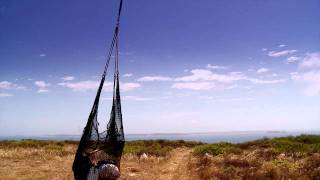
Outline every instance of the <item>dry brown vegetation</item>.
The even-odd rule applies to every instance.
[[[198,179],[320,179],[320,136],[306,135],[301,135],[303,136],[268,139],[264,139],[241,144],[225,144],[227,143],[203,145],[196,147],[193,153],[194,155],[189,162],[189,169],[198,175]]]
[[[120,179],[140,179],[144,180],[155,179],[161,179],[165,180],[170,179],[246,179],[320,179],[320,154],[319,150],[320,136],[301,136],[293,138],[280,138],[269,140],[267,139],[240,144],[229,144],[225,143],[213,144],[205,144],[194,142],[157,140],[155,141],[134,141],[126,144],[125,153],[122,159],[121,166],[122,175]],[[4,141],[0,142],[0,179],[73,179],[71,167],[77,146],[77,142],[66,142],[44,141],[25,140],[23,141]],[[148,158],[141,158],[142,153],[148,153]]]

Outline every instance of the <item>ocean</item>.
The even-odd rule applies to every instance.
[[[281,137],[290,136],[295,136],[303,134],[315,134],[320,135],[320,131],[246,131],[242,132],[225,132],[203,133],[191,133],[169,134],[126,134],[126,141],[139,140],[146,140],[157,139],[174,140],[197,141],[208,143],[226,142],[233,143],[241,143],[254,140],[265,138]],[[81,135],[39,135],[37,136],[0,136],[0,140],[16,140],[27,139],[48,140],[79,140]]]

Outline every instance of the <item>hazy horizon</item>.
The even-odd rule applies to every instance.
[[[187,0],[168,0],[156,1],[140,0],[134,1],[124,0],[120,32],[120,63],[122,107],[125,134],[217,132],[244,131],[320,131],[320,2],[316,0],[304,1],[293,0],[267,1],[251,1],[247,0],[234,2],[203,0],[199,1]],[[81,134],[90,112],[105,61],[107,48],[110,43],[117,9],[118,1],[46,1],[40,0],[20,1],[16,0],[0,1],[0,136],[7,136],[37,134]],[[98,117],[101,131],[105,126],[110,114],[112,78],[112,69],[110,69],[101,100]]]

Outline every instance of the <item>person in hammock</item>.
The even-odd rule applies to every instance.
[[[121,107],[119,80],[119,72],[118,68],[119,56],[118,42],[119,36],[119,24],[122,5],[122,0],[120,2],[117,20],[111,45],[103,73],[93,106],[86,125],[83,132],[75,157],[72,169],[73,169],[75,179],[80,180],[116,180],[120,175],[120,162],[125,141],[123,129]],[[107,130],[102,133],[98,132],[98,124],[97,118],[100,95],[102,90],[106,75],[110,60],[111,59],[114,47],[115,47],[115,65],[114,76],[113,97],[113,101],[110,119],[107,128]]]

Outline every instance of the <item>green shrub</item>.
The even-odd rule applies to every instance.
[[[124,148],[124,153],[127,154],[140,155],[144,153],[145,152],[145,148],[143,146],[131,145],[126,145]]]
[[[200,142],[196,142],[190,141],[192,142],[181,140],[171,141],[167,140],[163,140],[159,139],[161,140],[142,140],[130,141],[126,142],[125,146],[124,151],[125,154],[129,154],[140,155],[144,153],[151,155],[160,156],[165,156],[173,149],[180,147],[193,147],[197,145],[204,144]]]
[[[225,152],[228,153],[236,154],[240,154],[244,151],[240,148],[235,146],[231,146],[226,148],[225,147]]]
[[[228,146],[229,147],[231,146],[228,144],[206,144],[204,145],[196,146],[194,149],[193,154],[199,156],[199,155],[203,155],[207,153],[212,155],[216,155],[223,154]]]
[[[314,135],[303,135],[294,137],[293,136],[287,137],[275,138],[271,140],[270,140],[274,149],[278,152],[283,153],[296,153],[294,152],[307,153],[320,152],[320,145],[319,140],[320,142],[320,136]]]

